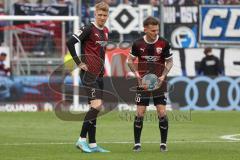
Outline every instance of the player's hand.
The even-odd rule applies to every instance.
[[[158,80],[159,81],[158,84],[158,88],[161,86],[164,81],[166,77],[167,76],[163,75],[159,77]]]
[[[163,82],[165,80],[166,76],[164,75],[163,75],[158,78],[160,82]]]
[[[86,64],[84,63],[80,63],[78,66],[81,70],[88,71],[88,68]]]
[[[138,72],[137,71],[134,73],[136,78],[137,78],[138,83],[138,87],[139,85],[141,88],[142,84],[142,80]]]

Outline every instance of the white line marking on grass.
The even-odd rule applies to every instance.
[[[220,137],[222,139],[236,141],[240,141],[240,138],[236,138],[236,136],[240,136],[240,134],[235,134],[233,135],[224,135]]]
[[[25,143],[6,143],[0,144],[0,146],[16,146],[33,145],[74,145],[74,143],[72,142],[50,142],[42,143],[32,142],[29,142]],[[168,143],[172,144],[181,143],[239,143],[239,141],[234,141],[230,140],[232,141],[169,141]],[[133,142],[131,141],[120,142],[116,141],[110,141],[108,142],[99,142],[97,143],[104,144],[133,144]],[[160,142],[152,141],[145,141],[141,143],[145,144],[160,144]]]
[[[73,144],[75,143],[71,143],[65,142],[67,143],[63,142],[58,142],[60,143],[56,142],[52,142],[46,143],[48,142],[44,143],[31,142],[27,142],[25,143],[8,143],[0,144],[0,146],[15,146],[30,145],[66,145]]]
[[[171,143],[169,144],[174,143],[224,143],[226,142],[229,143],[227,142],[231,143],[235,143],[238,141],[211,141],[201,140],[203,141],[199,140],[201,141],[170,141],[166,143]],[[135,143],[128,141],[130,142],[99,142],[99,143],[114,144],[133,144]],[[145,141],[140,143],[147,144],[160,144],[160,142],[154,141]]]

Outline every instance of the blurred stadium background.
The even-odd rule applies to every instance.
[[[172,131],[170,135],[170,145],[177,153],[172,152],[164,158],[173,159],[181,155],[183,159],[211,159],[215,157],[207,155],[212,153],[216,155],[227,148],[228,154],[219,156],[218,159],[239,159],[239,150],[240,132],[239,128],[240,92],[240,0],[125,0],[106,0],[110,5],[110,15],[106,25],[110,28],[109,42],[106,56],[105,71],[105,89],[113,93],[118,99],[115,112],[102,117],[103,124],[109,124],[114,128],[114,123],[128,131],[126,133],[119,131],[121,136],[117,136],[112,142],[124,142],[119,146],[111,144],[116,153],[119,149],[121,153],[111,155],[106,159],[121,159],[125,151],[124,145],[128,145],[131,140],[131,121],[127,121],[135,109],[133,102],[135,93],[128,90],[133,86],[133,79],[125,78],[132,75],[125,62],[133,40],[143,35],[142,20],[150,15],[159,18],[161,23],[161,35],[171,42],[174,61],[174,66],[169,75],[169,81],[168,108],[173,115],[180,116],[180,120],[173,118]],[[0,53],[6,53],[6,60],[0,62],[4,64],[0,77],[0,120],[1,136],[0,152],[4,159],[19,159],[15,156],[7,157],[11,154],[12,146],[19,154],[21,160],[28,156],[35,158],[36,151],[32,150],[30,155],[15,148],[22,143],[22,151],[29,144],[34,148],[35,143],[47,146],[49,151],[46,152],[36,147],[42,154],[50,154],[46,157],[36,154],[43,159],[54,159],[53,152],[55,148],[47,143],[63,144],[64,148],[58,147],[60,150],[72,152],[67,145],[77,136],[79,124],[56,121],[56,117],[52,117],[53,112],[43,113],[39,111],[54,111],[56,103],[67,99],[70,103],[69,108],[74,111],[84,111],[88,109],[85,99],[74,94],[73,87],[69,87],[74,82],[74,76],[71,72],[74,68],[65,44],[66,40],[76,29],[76,25],[81,26],[94,20],[93,13],[94,0],[0,0]],[[207,77],[198,73],[200,62],[204,56],[203,51],[206,47],[212,47],[214,55],[218,57],[223,67],[223,74],[217,77]],[[150,135],[145,141],[150,142],[155,140],[150,134],[157,131],[149,121],[145,136]],[[99,132],[106,135],[99,135],[103,142],[108,142],[108,137],[119,132],[108,134],[103,131],[112,129],[103,125]],[[186,141],[192,144],[185,148],[192,152],[183,157],[184,148],[181,148],[181,143]],[[234,142],[229,145],[218,137],[231,135],[227,142]],[[52,142],[51,137],[47,132],[55,134],[53,128],[65,135],[57,133]],[[129,146],[129,152],[124,159],[134,159]],[[34,21],[26,18],[30,16],[38,16]],[[49,80],[51,75],[63,78]],[[62,17],[59,21],[50,18],[54,16]],[[147,146],[154,150],[153,143],[148,143]],[[155,158],[148,153],[145,158]],[[49,127],[44,127],[44,124],[52,122]],[[58,129],[62,125],[66,125],[66,133],[64,128]],[[123,116],[126,121],[117,121]],[[154,110],[154,106],[150,106],[148,110]],[[35,134],[28,139],[26,135]],[[42,126],[43,130],[39,130],[37,126]],[[32,133],[31,129],[36,129],[36,133]],[[94,155],[98,158],[104,159],[104,157]],[[73,153],[72,159],[78,156]],[[39,121],[35,117],[45,119]],[[28,127],[24,130],[24,125],[33,127]],[[21,112],[19,113],[5,113],[7,112]],[[38,140],[38,133],[42,134]],[[105,100],[112,103],[111,99]],[[23,112],[35,112],[33,113],[21,113]],[[141,154],[138,159],[143,158]],[[194,157],[193,154],[200,154]],[[19,135],[14,134],[19,131]],[[226,125],[225,129],[221,128]],[[199,145],[203,145],[202,149]]]

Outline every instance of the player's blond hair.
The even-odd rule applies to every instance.
[[[107,12],[109,12],[109,6],[106,2],[102,1],[100,2],[95,4],[95,9],[96,11],[101,10]]]

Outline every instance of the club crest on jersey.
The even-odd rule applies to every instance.
[[[162,52],[162,48],[158,47],[156,49],[157,54],[161,54]]]

